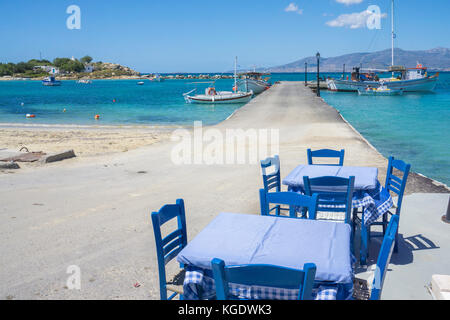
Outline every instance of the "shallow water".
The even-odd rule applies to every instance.
[[[66,124],[97,124],[108,125],[113,124],[136,125],[182,125],[191,124],[195,120],[201,120],[206,124],[214,124],[224,120],[242,104],[216,105],[206,105],[186,104],[182,94],[196,88],[202,93],[208,84],[192,84],[193,80],[169,80],[159,83],[155,83],[145,80],[143,85],[137,85],[138,80],[93,80],[92,84],[79,84],[74,81],[63,81],[61,87],[43,87],[40,81],[0,81],[0,123]],[[232,90],[233,80],[220,80],[215,84],[218,90]],[[25,114],[35,114],[35,118],[27,119]],[[93,119],[96,114],[100,115],[100,122]]]

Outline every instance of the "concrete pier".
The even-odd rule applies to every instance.
[[[157,263],[150,214],[166,203],[174,203],[177,198],[184,198],[186,206],[188,239],[192,239],[202,229],[219,213],[224,211],[253,214],[259,214],[258,190],[263,186],[259,164],[253,163],[226,165],[190,164],[175,165],[172,159],[173,151],[179,142],[166,141],[124,153],[86,159],[76,158],[0,177],[1,208],[0,240],[2,244],[2,258],[0,264],[0,299],[159,299]],[[328,105],[301,82],[281,82],[255,98],[225,121],[208,129],[215,129],[224,134],[227,129],[279,129],[279,150],[282,178],[299,164],[306,163],[306,148],[330,148],[346,150],[345,165],[374,166],[380,169],[379,179],[383,182],[387,160],[350,126],[342,118],[336,110]],[[418,175],[411,175],[401,221],[400,234],[405,241],[400,248],[400,258],[394,258],[385,282],[385,298],[405,299],[428,298],[424,286],[433,273],[444,273],[450,269],[448,227],[441,222],[440,202],[448,203],[448,189]],[[66,269],[72,265],[79,266],[81,271],[81,290],[69,290],[66,283],[69,276]],[[407,244],[418,234],[431,241],[430,249],[412,250]],[[141,285],[137,288],[133,285],[137,282]]]

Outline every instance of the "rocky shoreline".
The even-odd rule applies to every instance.
[[[101,77],[97,76],[93,76],[84,73],[82,74],[59,76],[54,77],[57,80],[78,80],[82,79],[93,80],[111,80],[128,79],[132,80],[147,79],[152,79],[155,77],[150,74],[143,75],[139,74],[123,75],[117,75]],[[168,80],[180,80],[191,79],[208,80],[229,79],[233,79],[233,75],[224,75],[218,74],[214,75],[204,74],[195,75],[191,74],[171,74],[167,75],[161,76],[161,79]],[[5,77],[0,77],[0,81],[26,81],[30,80],[41,81],[46,77],[42,77],[30,78],[21,77],[3,76]]]

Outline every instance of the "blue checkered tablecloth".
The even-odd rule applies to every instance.
[[[352,208],[363,208],[364,216],[364,225],[367,226],[378,220],[384,213],[388,212],[391,207],[393,207],[393,201],[391,196],[389,192],[378,182],[376,188],[371,190],[359,190],[354,193],[352,201]],[[303,189],[299,187],[289,187],[289,191],[297,192],[303,194]],[[332,206],[327,206],[319,204],[319,208],[324,210],[328,207],[334,207]]]
[[[183,299],[188,300],[207,300],[216,298],[215,283],[210,270],[205,270],[191,266],[186,266],[186,271],[183,289]],[[229,283],[230,294],[240,299],[257,300],[296,300],[298,297],[298,290],[294,289],[288,289],[271,287],[251,286]],[[324,284],[316,284],[313,290],[313,298],[316,300],[336,300],[339,294],[342,299],[350,299],[352,289],[352,285]]]
[[[393,207],[393,200],[388,190],[383,187],[378,183],[376,189],[372,190],[359,191],[355,193],[352,200],[352,204],[353,208],[364,208],[364,225],[368,226],[374,222],[380,217],[387,212]]]

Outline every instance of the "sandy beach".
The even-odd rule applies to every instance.
[[[73,149],[78,157],[81,158],[124,152],[144,146],[150,145],[169,138],[173,128],[166,127],[126,126],[78,126],[36,125],[32,126],[0,125],[0,146],[10,150],[19,151],[24,147],[30,152],[37,152],[41,151],[48,154],[62,152]],[[35,165],[31,163],[21,163],[21,165],[30,166]]]
[[[157,210],[165,203],[174,203],[177,198],[184,198],[186,206],[188,239],[192,239],[202,229],[220,212],[259,214],[258,191],[262,184],[259,164],[209,165],[205,164],[175,165],[170,157],[176,143],[169,140],[169,135],[140,129],[125,131],[105,130],[91,130],[55,131],[2,128],[0,132],[0,145],[16,148],[22,143],[34,150],[52,150],[72,148],[81,157],[28,170],[18,170],[11,174],[0,176],[1,216],[0,237],[2,244],[2,260],[0,264],[0,299],[159,299],[157,264],[150,213]],[[345,165],[379,167],[379,179],[383,184],[387,160],[350,126],[342,118],[339,113],[298,82],[284,82],[274,86],[237,111],[227,120],[213,127],[223,133],[227,129],[278,129],[282,179],[298,165],[306,162],[306,148],[323,148],[346,149]],[[407,193],[448,192],[447,188],[419,175],[412,174],[408,182]],[[82,268],[82,290],[70,290],[66,288],[67,268],[71,264]]]

